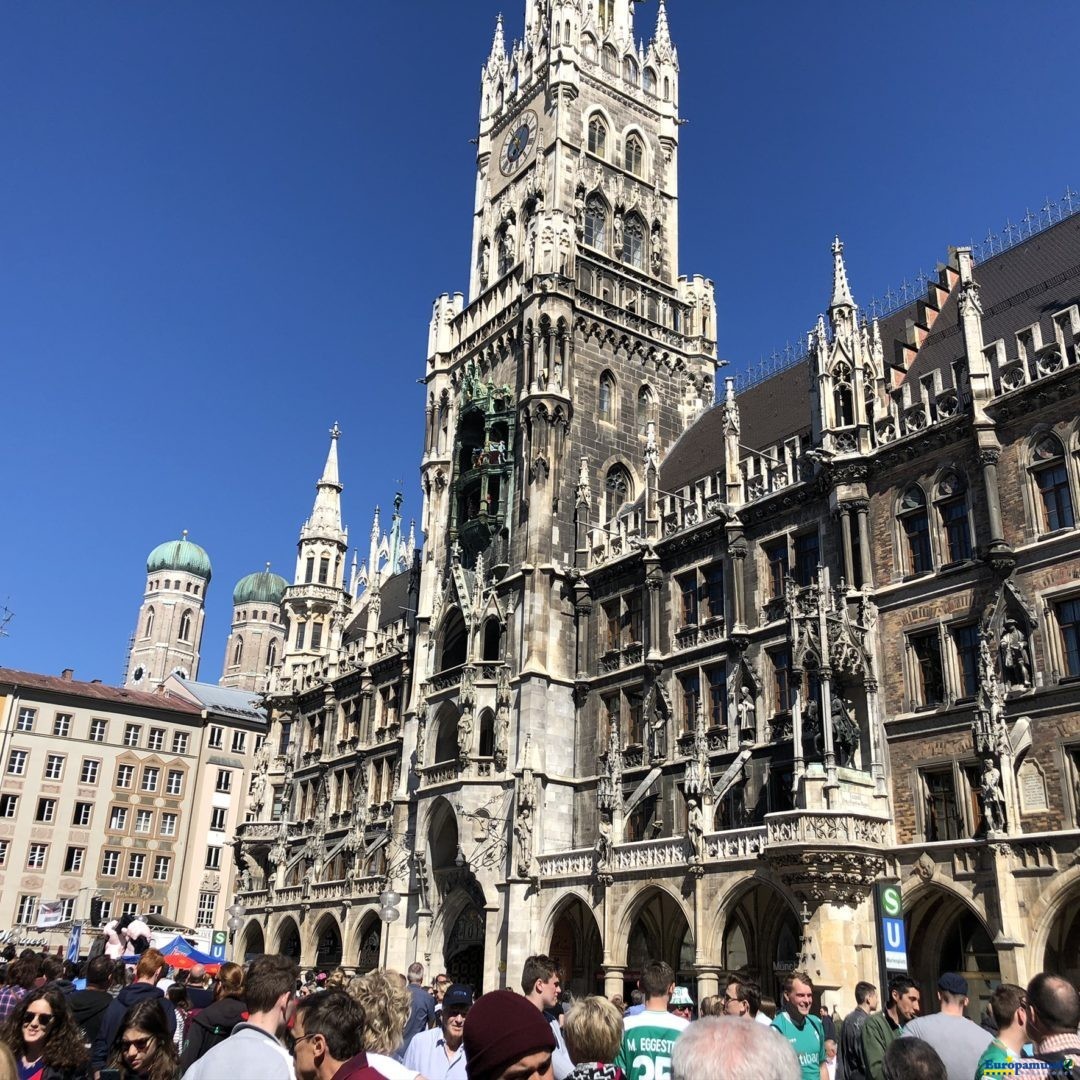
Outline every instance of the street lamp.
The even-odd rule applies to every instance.
[[[246,915],[246,907],[239,903],[231,905],[227,910],[228,918],[226,925],[229,932],[229,939],[230,947],[232,947],[236,932],[240,929],[243,924],[243,916]]]

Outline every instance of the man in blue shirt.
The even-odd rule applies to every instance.
[[[441,1027],[417,1034],[411,1041],[405,1055],[404,1064],[407,1069],[414,1070],[428,1080],[466,1080],[466,1065],[463,1038],[465,1019],[473,1003],[473,995],[470,988],[462,984],[453,984],[444,995],[440,1012]]]
[[[435,1021],[435,1008],[433,996],[423,987],[424,968],[420,963],[415,962],[407,968],[408,991],[411,999],[410,1013],[403,1032],[403,1048],[406,1049],[413,1038],[418,1034],[431,1028]]]

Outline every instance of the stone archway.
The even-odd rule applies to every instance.
[[[237,962],[245,963],[265,953],[265,940],[262,927],[256,920],[252,920],[245,928],[240,938]]]
[[[464,904],[447,932],[443,948],[445,969],[452,982],[460,982],[472,987],[478,997],[483,991],[486,926],[485,914],[469,901]]]
[[[592,912],[582,899],[576,896],[563,901],[555,916],[548,953],[560,963],[563,987],[576,997],[591,994],[604,994],[603,951],[600,929]]]
[[[384,929],[384,925],[379,916],[372,911],[362,920],[357,938],[357,953],[356,966],[358,974],[364,974],[379,967],[381,959],[382,936]]]
[[[999,958],[986,925],[976,911],[960,895],[931,884],[911,901],[905,916],[908,956],[911,963],[911,974],[921,984],[923,999],[923,1012],[934,1012],[933,989],[942,973],[948,971],[960,972],[969,983],[968,1018],[979,1021],[993,989],[1001,979]]]
[[[802,934],[798,917],[787,899],[773,886],[760,881],[750,885],[728,903],[721,946],[721,964],[724,971],[745,976],[758,984],[763,995],[781,1001],[781,987],[788,973],[797,968]]]
[[[693,932],[682,907],[672,895],[663,889],[652,886],[639,895],[631,911],[632,916],[627,940],[625,982],[626,1001],[635,986],[642,969],[650,960],[661,960],[669,964],[675,973],[677,985],[686,986],[697,1001],[694,961],[695,950]]]
[[[317,924],[313,938],[315,953],[315,966],[320,970],[329,972],[341,965],[343,953],[342,940],[340,929],[336,919],[329,913],[323,916]]]
[[[1080,894],[1074,889],[1069,902],[1060,904],[1056,915],[1049,928],[1044,961],[1041,970],[1053,973],[1067,979],[1075,985],[1080,984]]]
[[[295,920],[290,916],[286,916],[278,926],[276,937],[277,941],[276,952],[281,955],[294,959],[297,963],[301,963],[302,949],[301,938],[299,928]]]

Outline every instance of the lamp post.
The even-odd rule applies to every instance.
[[[382,933],[382,965],[385,969],[388,960],[389,942],[389,925],[401,917],[401,913],[398,907],[402,896],[389,887],[379,895],[380,908],[378,914],[384,925]]]
[[[234,940],[236,932],[240,929],[243,924],[243,917],[246,913],[246,907],[241,904],[237,903],[232,905],[227,909],[228,919],[226,925],[229,932],[230,953],[231,951],[235,962]]]

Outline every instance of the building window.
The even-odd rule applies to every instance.
[[[638,176],[642,175],[644,163],[644,147],[642,141],[637,135],[631,134],[626,138],[624,153],[624,166],[626,170]]]
[[[297,624],[295,646],[297,650],[303,650],[305,647],[306,621],[300,620]]]
[[[35,817],[35,821],[42,823],[52,823],[55,819],[55,815],[57,800],[53,798],[39,798]]]
[[[1067,469],[1062,445],[1055,436],[1047,434],[1038,441],[1033,450],[1031,471],[1038,492],[1041,515],[1040,526],[1042,531],[1049,532],[1073,526],[1075,522]]]
[[[57,737],[68,737],[71,729],[72,715],[58,712],[54,719],[53,735]]]
[[[158,788],[160,773],[160,768],[153,766],[146,766],[143,770],[142,775],[141,790],[145,792],[156,792]]]
[[[155,612],[152,606],[147,609],[143,638],[148,638],[152,635],[155,619]]]
[[[593,194],[586,200],[584,224],[584,240],[585,244],[601,251],[606,250],[607,216],[607,207],[601,196]]]
[[[20,732],[33,732],[37,709],[33,708],[28,708],[24,707],[19,709],[16,725],[16,730]]]
[[[940,639],[937,629],[928,632],[910,635],[909,642],[914,659],[915,705],[925,707],[939,706],[945,698]]]
[[[227,809],[223,807],[212,807],[211,814],[210,827],[211,831],[224,831],[226,828]]]
[[[128,813],[127,808],[118,806],[111,809],[109,828],[115,831],[124,831],[127,825]]]
[[[637,426],[640,433],[645,433],[649,422],[654,419],[654,397],[649,385],[642,385],[639,389],[637,396]]]
[[[20,895],[17,908],[16,923],[22,925],[30,926],[36,924],[38,897],[33,895]]]
[[[607,127],[601,116],[595,115],[589,120],[588,133],[588,148],[589,152],[601,157],[606,156]]]
[[[1080,676],[1080,599],[1073,598],[1054,604],[1054,612],[1061,636],[1063,649],[1064,672],[1068,677]]]
[[[700,703],[701,686],[699,673],[691,672],[679,676],[682,703],[681,714],[683,733],[693,731]]]
[[[702,594],[706,616],[710,620],[718,620],[724,617],[724,591],[723,568],[722,564],[717,563],[704,568],[702,572],[703,579]]]
[[[120,852],[115,850],[105,850],[102,855],[101,876],[116,876],[119,870]]]
[[[191,634],[192,612],[190,609],[186,609],[182,614],[179,627],[178,639],[182,642],[189,642]]]
[[[794,540],[795,554],[795,581],[801,588],[811,585],[816,577],[820,560],[819,538],[817,531],[798,534]]]
[[[92,718],[90,722],[89,735],[89,740],[95,742],[101,743],[105,741],[107,729],[107,720],[100,718]]]
[[[725,728],[727,724],[726,707],[727,702],[726,689],[726,675],[723,667],[716,667],[708,670],[706,674],[708,686],[708,723],[711,728]]]
[[[8,840],[4,839],[0,841],[0,866],[6,866],[10,843]]]
[[[327,584],[329,575],[329,558],[326,556],[322,556],[319,561],[318,584]]]
[[[773,677],[773,686],[776,712],[784,712],[790,710],[792,705],[793,691],[791,679],[791,658],[790,649],[778,649],[769,652]]]
[[[129,723],[125,725],[125,729],[123,743],[124,747],[138,747],[141,735],[141,725]]]
[[[958,663],[959,686],[962,698],[974,698],[978,690],[979,633],[977,623],[952,628],[951,632]]]
[[[216,726],[211,726],[208,742],[209,749],[222,749],[223,745],[223,728]]]
[[[5,818],[12,818],[16,816],[18,801],[18,796],[11,794],[0,795],[0,817]]]
[[[63,755],[53,754],[47,755],[46,766],[43,775],[44,780],[58,781],[62,778],[65,759]]]
[[[905,538],[907,571],[913,574],[927,573],[933,569],[932,554],[929,530],[929,522],[925,494],[919,486],[913,485],[905,491],[901,500],[898,515]]]
[[[657,77],[655,71],[650,68],[646,68],[644,72],[643,81],[643,86],[646,93],[653,97],[657,96]]]
[[[137,914],[140,906],[138,902],[122,902],[120,913],[121,917],[129,915],[133,916]]]
[[[945,539],[945,547],[950,564],[962,562],[972,559],[973,551],[968,508],[964,481],[957,473],[951,472],[940,480],[936,489],[937,507]]]
[[[166,789],[166,794],[172,796],[178,796],[182,793],[183,779],[183,772],[180,770],[169,770],[167,774]]]
[[[276,665],[277,647],[276,639],[272,639],[268,644],[267,653],[267,659],[266,663],[268,668],[272,668]]]
[[[789,561],[788,542],[786,537],[771,542],[764,546],[770,599],[778,599],[784,595],[785,583],[789,570]]]
[[[87,827],[90,825],[92,816],[92,804],[88,802],[77,802],[74,807],[72,823],[76,827]]]
[[[82,871],[85,859],[85,848],[79,847],[69,846],[66,850],[64,865],[64,871],[68,873],[78,873]]]
[[[228,770],[220,768],[217,772],[215,791],[219,793],[227,793],[231,792],[232,784],[232,773]]]
[[[28,848],[26,867],[29,870],[40,870],[45,867],[48,849],[48,845],[41,843],[31,843]]]
[[[314,557],[310,556],[306,559],[305,566],[305,574],[304,579],[305,583],[312,583],[314,576]]]
[[[14,749],[10,751],[7,764],[7,774],[15,776],[21,776],[25,775],[28,758],[28,751],[20,749]]]
[[[175,813],[166,812],[161,814],[160,823],[160,834],[164,837],[175,837],[177,830],[178,815]]]
[[[963,824],[958,803],[954,774],[951,768],[923,772],[923,778],[925,793],[925,835],[928,842],[952,840],[960,839],[963,835]]]
[[[222,849],[218,846],[208,846],[206,850],[205,864],[205,868],[216,870],[220,869],[221,863],[221,855]]]
[[[122,764],[118,766],[115,787],[123,789],[132,787],[135,768],[133,764]]]
[[[98,780],[100,769],[100,761],[89,759],[84,759],[82,763],[80,775],[80,783],[85,784],[96,784]]]
[[[171,865],[171,858],[167,856],[159,856],[154,857],[153,880],[159,882],[168,882]]]
[[[311,627],[311,649],[316,650],[322,647],[323,624],[322,620],[313,620]]]
[[[151,751],[160,751],[164,749],[165,735],[165,729],[159,728],[150,728],[148,734],[147,745],[147,749]]]
[[[604,518],[605,524],[610,525],[614,520],[620,508],[633,498],[633,484],[629,474],[625,467],[616,464],[609,470],[605,482],[605,497]]]
[[[615,414],[616,384],[613,375],[606,371],[601,374],[598,386],[598,415],[601,420],[610,423],[614,422]]]
[[[198,926],[213,926],[215,918],[217,894],[212,892],[199,892],[197,911],[197,917],[196,921]]]
[[[623,230],[623,245],[622,258],[624,262],[638,270],[644,269],[645,261],[645,227],[641,218],[635,215],[627,215]]]
[[[698,621],[698,585],[696,572],[692,571],[676,578],[680,597],[680,613],[681,625],[685,627],[697,625]]]
[[[67,898],[61,898],[61,923],[67,923],[72,921],[74,915],[75,897],[69,897]]]
[[[190,735],[186,732],[174,732],[172,740],[172,754],[186,755],[189,750]]]
[[[129,878],[142,878],[144,872],[146,855],[142,853],[130,853],[127,870]]]
[[[153,820],[153,811],[146,809],[138,809],[136,812],[134,828],[135,833],[140,834],[148,834],[152,832]]]

